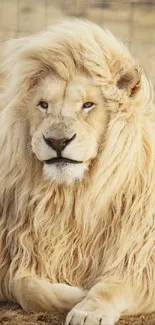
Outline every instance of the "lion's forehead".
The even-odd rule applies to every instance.
[[[74,103],[79,102],[83,102],[88,99],[90,100],[92,98],[99,95],[100,90],[92,79],[88,76],[81,73],[82,74],[78,73],[71,79],[72,80],[66,81],[62,79],[57,75],[53,74],[51,74],[47,76],[42,80],[41,80],[37,89],[37,95],[43,99],[47,101],[51,101],[59,105],[59,104],[67,102]]]

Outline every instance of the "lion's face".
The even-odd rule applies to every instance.
[[[30,121],[32,140],[32,149],[38,159],[43,163],[44,175],[58,183],[71,183],[84,177],[84,173],[89,167],[91,163],[98,154],[100,146],[103,142],[104,134],[107,121],[107,113],[105,109],[104,100],[100,87],[96,85],[90,77],[82,72],[78,72],[69,82],[64,81],[57,75],[52,73],[45,77],[37,86],[33,99],[29,105],[30,111]]]

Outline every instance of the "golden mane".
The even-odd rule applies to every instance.
[[[92,77],[102,86],[109,105],[120,96],[115,85],[109,90],[106,86],[109,81],[116,62],[121,60],[123,69],[136,64],[124,46],[120,43],[109,33],[90,23],[73,20],[61,24],[37,35],[15,40],[10,40],[5,46],[5,59],[2,63],[2,71],[6,76],[0,96],[0,207],[1,212],[0,225],[0,297],[12,299],[10,286],[14,278],[21,278],[30,274],[40,277],[49,279],[53,282],[64,282],[89,289],[101,278],[111,278],[115,281],[119,281],[123,274],[124,279],[132,277],[135,288],[140,295],[142,303],[149,304],[152,297],[152,284],[154,280],[154,273],[151,266],[155,264],[155,258],[152,254],[154,248],[155,228],[154,218],[155,176],[155,145],[154,136],[155,132],[153,99],[151,85],[142,72],[141,88],[137,96],[130,98],[125,97],[120,110],[109,109],[109,120],[106,136],[101,154],[88,171],[83,181],[68,185],[59,185],[45,180],[42,176],[42,166],[31,151],[29,127],[27,113],[20,110],[38,79],[42,75],[46,74],[48,70],[53,69],[64,79],[68,80],[78,66],[88,71]],[[149,288],[149,294],[146,301],[144,298]],[[114,81],[118,78],[116,71]]]

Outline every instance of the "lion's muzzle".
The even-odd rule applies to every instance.
[[[76,138],[76,134],[75,133],[72,137],[68,138],[54,139],[56,138],[46,138],[43,133],[43,138],[46,144],[55,151],[56,151],[57,155],[58,156],[47,160],[45,160],[46,165],[47,164],[58,164],[65,165],[70,163],[75,164],[82,163],[82,161],[79,161],[63,157],[62,156],[62,152],[66,147],[68,145]]]
[[[59,139],[51,138],[46,138],[43,134],[43,138],[46,144],[50,147],[57,152],[58,157],[61,156],[61,151],[69,144],[75,139],[76,135],[75,133],[71,138],[63,138]]]

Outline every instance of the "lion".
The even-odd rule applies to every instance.
[[[125,46],[109,32],[90,22],[76,19],[70,19],[61,22],[35,35],[10,40],[5,43],[1,67],[0,120],[0,206],[1,213],[0,222],[0,300],[16,301],[26,312],[61,310],[67,312],[66,325],[112,325],[123,315],[135,315],[155,311],[155,254],[154,250],[155,230],[155,116],[153,89],[151,83]]]

